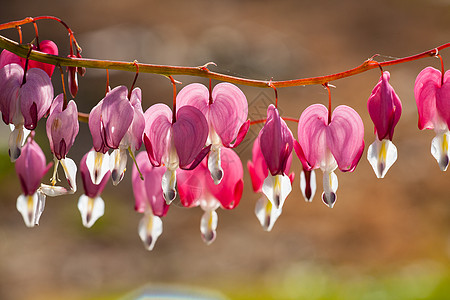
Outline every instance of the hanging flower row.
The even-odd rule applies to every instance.
[[[79,114],[75,100],[67,101],[65,91],[55,97],[50,77],[55,69],[53,65],[22,58],[4,49],[0,55],[0,109],[4,123],[10,125],[9,156],[15,167],[23,192],[17,199],[17,208],[29,228],[37,225],[44,210],[46,197],[72,194],[77,191],[76,174],[79,168],[84,192],[79,198],[78,205],[83,225],[90,228],[104,214],[105,204],[100,195],[111,177],[113,185],[118,185],[125,177],[128,154],[134,162],[131,177],[135,201],[135,209],[144,215],[137,230],[146,248],[152,250],[163,229],[162,219],[168,212],[169,207],[178,195],[183,207],[200,207],[204,212],[200,222],[201,237],[208,245],[216,239],[218,222],[217,208],[234,209],[240,202],[244,187],[242,161],[233,149],[243,141],[249,128],[247,99],[242,91],[231,83],[223,82],[209,88],[199,83],[189,84],[176,93],[176,83],[171,77],[174,88],[174,104],[172,108],[160,103],[143,110],[141,90],[133,85],[129,90],[126,86],[108,87],[105,96],[89,112],[88,125],[92,138],[92,149],[85,154],[78,165],[67,156],[74,143],[79,130]],[[364,150],[364,125],[358,113],[349,106],[341,105],[332,110],[330,93],[329,105],[315,104],[308,107],[300,114],[296,139],[277,109],[277,100],[267,108],[267,118],[253,145],[252,158],[247,164],[254,192],[261,195],[255,206],[255,214],[264,230],[271,231],[295,182],[295,174],[290,171],[294,150],[302,165],[299,184],[306,201],[311,202],[316,192],[316,168],[323,172],[323,192],[321,197],[326,206],[333,207],[337,198],[338,178],[334,171],[353,172],[361,158]],[[449,72],[443,73],[443,63],[441,71],[428,66],[417,77],[414,90],[419,116],[419,129],[435,129],[436,135],[432,142],[431,151],[442,170],[446,170],[449,163],[450,87]],[[389,82],[390,73],[382,70],[380,80],[375,86],[368,100],[367,107],[375,128],[375,141],[368,147],[367,158],[378,178],[383,178],[397,158],[397,149],[393,143],[394,129],[401,117],[402,103]],[[50,184],[42,183],[43,177],[50,168],[40,147],[34,140],[34,132],[39,120],[46,116],[46,134],[54,157],[54,169]],[[77,74],[84,75],[85,70],[80,67],[69,67],[67,71],[70,94],[75,97],[78,90]],[[46,40],[31,48],[47,54],[58,55],[56,43]],[[61,164],[68,185],[58,185],[58,168]],[[71,49],[70,57],[82,58],[79,52],[75,55]],[[146,149],[138,153],[143,143]]]

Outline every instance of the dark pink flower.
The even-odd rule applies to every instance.
[[[133,166],[132,175],[132,179],[133,191],[135,199],[135,209],[144,215],[139,224],[138,231],[139,235],[145,246],[148,250],[152,250],[159,236],[162,234],[163,228],[161,217],[165,216],[169,207],[164,200],[161,184],[162,177],[167,168],[163,167],[153,167],[149,161],[147,154],[144,152],[140,152],[136,157],[136,164],[138,165],[144,179],[143,181],[140,177],[136,166]]]
[[[436,136],[432,141],[431,153],[436,159],[442,171],[444,171],[448,168],[450,152],[448,146],[450,138],[449,125],[450,127],[450,71],[445,72],[444,76],[439,70],[431,67],[427,67],[418,74],[415,83],[414,92],[419,115],[419,119],[418,126],[420,130],[427,129],[434,129]]]
[[[252,183],[252,186],[255,193],[262,193],[261,197],[257,202],[255,208],[255,213],[265,231],[271,231],[276,221],[282,212],[282,204],[277,208],[262,191],[264,181],[269,175],[269,171],[260,147],[260,135],[255,139],[252,151],[252,161],[248,161],[247,165]],[[292,152],[288,158],[283,173],[288,175],[292,160]],[[293,172],[289,174],[289,179],[291,186],[295,176]]]
[[[144,141],[149,159],[153,166],[157,166],[165,165],[167,169],[162,180],[162,186],[165,198],[168,203],[172,202],[176,196],[176,171],[178,168],[185,169],[194,169],[208,152],[210,148],[204,148],[208,134],[208,127],[207,122],[203,114],[196,108],[192,106],[184,106],[178,109],[176,116],[176,122],[173,122],[171,109],[166,104],[156,104],[147,109],[144,115],[145,119]]]
[[[323,182],[324,190],[322,197],[323,201],[330,207],[334,205],[336,198],[336,193],[338,182],[334,170],[338,167],[342,172],[353,171],[360,159],[364,149],[364,129],[362,120],[356,111],[349,107],[344,105],[339,106],[332,112],[331,121],[328,125],[328,109],[319,103],[308,107],[302,114],[299,120],[298,131],[298,143],[295,144],[296,151],[305,169],[308,170],[319,168],[324,172]]]
[[[210,176],[206,157],[194,170],[181,170],[177,173],[178,187],[181,203],[186,207],[200,206],[205,212],[202,217],[200,228],[203,240],[208,244],[212,243],[216,236],[216,232],[218,216],[215,210],[219,207],[226,209],[233,209],[239,204],[243,190],[243,171],[242,164],[238,155],[232,149],[224,148],[221,152],[221,158],[224,175],[220,183],[216,184]]]
[[[372,166],[378,178],[383,178],[388,170],[397,159],[397,150],[392,140],[394,129],[400,118],[402,110],[402,105],[400,100],[393,88],[389,83],[390,73],[385,71],[380,78],[379,82],[374,88],[368,100],[368,108],[369,114],[375,126],[375,133],[377,137],[374,143],[369,146],[368,151],[368,159]]]

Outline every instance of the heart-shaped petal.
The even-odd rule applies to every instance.
[[[148,108],[144,114],[145,121],[144,138],[146,149],[149,157],[153,158],[152,164],[157,161],[160,166],[163,162],[163,159],[169,151],[170,142],[172,133],[172,111],[166,104],[155,104]]]
[[[436,90],[440,87],[441,77],[441,72],[436,69],[431,67],[427,67],[419,73],[415,81],[414,92],[415,97],[418,110],[419,118],[418,126],[420,130],[427,129],[434,129],[437,122],[442,122],[437,112],[436,103]]]

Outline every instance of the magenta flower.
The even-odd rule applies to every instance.
[[[362,120],[356,111],[349,107],[344,105],[339,106],[333,111],[330,124],[328,121],[328,109],[324,106],[320,104],[308,106],[302,114],[299,120],[298,129],[298,143],[295,144],[295,149],[303,165],[306,170],[311,170],[319,168],[324,172],[323,181],[324,192],[322,195],[323,202],[332,208],[336,200],[336,193],[338,185],[338,181],[334,171],[337,168],[344,172],[352,172],[355,168],[360,159],[364,149],[364,129]]]
[[[93,149],[84,155],[80,163],[80,172],[83,185],[85,193],[79,199],[78,204],[78,208],[81,214],[82,222],[85,227],[90,228],[96,221],[99,218],[104,215],[104,209],[105,205],[103,200],[100,196],[107,183],[109,179],[110,173],[108,170],[98,185],[94,183],[91,178],[90,171],[87,165],[88,156],[95,151]]]
[[[233,209],[239,204],[243,190],[243,171],[242,164],[238,155],[232,149],[224,148],[221,152],[221,160],[224,173],[223,177],[220,183],[216,185],[211,177],[207,164],[207,157],[193,170],[180,170],[177,175],[178,181],[178,188],[182,205],[186,207],[191,207],[200,206],[204,211],[201,221],[200,227],[202,239],[209,245],[213,242],[216,236],[218,217],[216,210],[219,206],[225,209]]]
[[[208,135],[208,124],[203,114],[196,108],[192,106],[184,106],[177,110],[176,121],[172,120],[173,115],[171,110],[166,104],[156,104],[148,108],[144,115],[145,119],[144,142],[148,156],[152,165],[156,167],[165,165],[167,169],[162,178],[162,183],[163,195],[169,205],[176,198],[176,171],[178,168],[185,169],[191,169],[195,168],[209,151],[208,147],[204,148],[205,143]]]
[[[73,100],[69,101],[66,108],[63,109],[64,98],[63,94],[59,94],[55,99],[52,104],[46,126],[47,135],[49,140],[51,150],[54,155],[55,166],[53,176],[51,180],[52,185],[43,185],[44,193],[50,196],[54,196],[62,194],[75,193],[77,188],[76,183],[76,176],[77,168],[75,162],[66,156],[72,146],[79,131],[78,112],[76,104]],[[70,190],[55,185],[57,181],[57,170],[59,163],[61,163],[70,188]]]
[[[211,144],[211,149],[208,160],[208,167],[212,177],[216,184],[220,183],[223,175],[223,171],[220,160],[220,151],[221,147],[233,148],[240,144],[244,138],[249,128],[249,121],[247,120],[248,108],[247,99],[241,90],[235,85],[228,83],[220,83],[214,87],[211,94],[204,85],[197,83],[186,85],[178,94],[176,100],[178,109],[186,105],[190,105],[199,109],[204,115],[208,123],[209,128],[209,132],[207,144]]]
[[[271,231],[276,221],[282,212],[282,206],[276,207],[272,203],[262,191],[263,184],[269,173],[269,171],[260,147],[260,138],[259,136],[255,139],[252,151],[252,161],[247,161],[247,167],[249,171],[253,189],[255,193],[260,193],[262,194],[261,198],[257,201],[255,208],[255,213],[261,225],[265,231]],[[288,158],[283,173],[288,175],[292,159],[292,153]],[[289,178],[291,186],[295,176],[293,172],[289,174]]]
[[[114,149],[110,157],[105,158],[110,162],[111,177],[115,186],[123,179],[127,161],[127,151],[133,152],[142,146],[142,135],[144,130],[145,124],[141,103],[141,90],[138,88],[134,88],[128,100],[128,89],[124,86],[118,86],[109,92],[91,111],[89,119],[89,126],[93,140],[94,149],[97,151],[96,158],[92,157],[88,158],[88,162],[93,178],[93,182],[98,183],[101,179],[102,172],[95,168],[95,161],[104,159],[100,153],[106,154],[109,148]],[[99,177],[95,177],[97,173]]]
[[[259,137],[260,148],[269,172],[270,172],[265,179],[262,187],[262,191],[270,201],[277,209],[282,207],[286,198],[292,190],[291,181],[286,173],[288,160],[291,154],[293,146],[293,137],[292,133],[284,121],[279,115],[277,108],[272,104],[268,107],[267,114],[267,120],[260,132]]]
[[[13,63],[20,65],[23,69],[25,68],[26,58],[20,57],[13,53],[6,50],[3,50],[0,55],[0,68],[2,68],[6,65]],[[52,41],[48,40],[45,40],[39,43],[40,52],[53,55],[58,55],[58,49],[56,44]],[[49,77],[51,77],[53,73],[55,67],[54,65],[40,62],[31,60],[29,60],[28,67],[29,69],[34,68],[39,68],[46,72]],[[37,50],[36,46],[32,45],[33,50]]]
[[[448,146],[450,138],[449,128],[450,124],[450,71],[445,72],[444,76],[439,70],[431,67],[427,67],[418,74],[415,83],[414,92],[419,115],[419,119],[418,126],[420,130],[427,129],[434,129],[436,136],[432,141],[431,150],[432,155],[437,161],[442,171],[447,169],[449,162],[450,151]]]
[[[378,178],[383,178],[389,169],[397,159],[397,150],[392,140],[394,129],[400,118],[402,109],[402,105],[400,100],[393,88],[389,83],[390,73],[385,71],[380,78],[379,82],[374,88],[368,100],[368,110],[371,118],[375,126],[375,130],[376,138],[374,143],[369,146],[368,150],[367,157],[375,173]]]
[[[24,79],[24,69],[19,65],[14,63],[4,66],[0,71],[0,108],[3,120],[7,124],[13,124],[14,128],[9,140],[9,153],[12,161],[15,161],[20,155],[22,146],[26,136],[24,127],[29,130],[35,129],[37,123],[45,114],[48,110],[53,99],[53,89],[51,81],[48,75],[42,70],[38,68],[33,68],[28,70]]]
[[[138,230],[139,235],[147,250],[152,250],[159,236],[162,234],[163,226],[161,218],[166,215],[169,207],[164,200],[161,184],[162,177],[167,168],[163,167],[153,167],[150,162],[146,153],[140,152],[136,157],[136,162],[143,176],[144,180],[140,178],[139,173],[135,165],[133,166],[132,175],[132,179],[133,191],[135,199],[135,209],[144,215],[139,223]]]
[[[17,198],[17,209],[21,214],[27,227],[33,227],[39,224],[39,219],[45,207],[45,195],[40,189],[41,181],[43,177],[51,167],[51,163],[47,165],[44,153],[36,142],[30,138],[29,138],[27,143],[22,147],[22,155],[16,160],[15,167],[23,192],[24,193]]]

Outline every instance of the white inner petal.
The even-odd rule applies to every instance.
[[[153,249],[158,237],[162,234],[163,230],[163,224],[161,218],[152,214],[151,209],[147,209],[139,223],[138,228],[138,233],[146,249],[150,251]]]
[[[119,183],[123,178],[126,170],[127,158],[127,149],[125,148],[118,148],[120,149],[115,149],[111,154],[109,159],[109,163],[111,172],[111,176],[113,183],[116,187]]]
[[[450,152],[449,151],[450,132],[447,130],[443,131],[441,131],[436,133],[436,137],[432,139],[431,148],[431,153],[438,163],[440,168],[442,171],[446,171],[449,163]]]
[[[39,191],[29,196],[21,195],[17,198],[16,207],[21,214],[27,227],[33,227],[39,224],[39,220],[45,207],[45,195]]]
[[[75,193],[77,190],[76,179],[77,167],[75,162],[71,159],[67,157],[66,158],[61,160],[61,165],[63,168],[65,175],[70,187],[71,188],[70,193]]]
[[[285,200],[291,191],[292,189],[290,180],[288,176],[281,174],[273,176],[269,173],[263,183],[262,191],[271,202],[276,208],[281,208],[283,205]]]
[[[324,191],[322,195],[322,198],[323,202],[331,208],[334,206],[337,197],[336,193],[338,186],[338,180],[336,174],[333,172],[324,172],[323,177],[323,187]]]
[[[85,227],[90,228],[95,223],[97,219],[104,215],[104,211],[105,205],[103,200],[101,197],[91,198],[85,195],[81,195],[79,199],[78,204],[78,208],[81,214],[82,222]]]
[[[384,139],[381,141],[376,138],[374,142],[369,147],[367,153],[367,158],[373,169],[375,173],[378,178],[384,178],[384,177],[389,169],[394,163],[397,159],[397,149],[393,143],[389,139]]]
[[[96,185],[98,185],[109,170],[109,154],[107,153],[104,154],[100,152],[96,152],[93,148],[88,154],[86,160],[86,164],[88,168],[91,178],[92,182]]]
[[[276,221],[283,211],[281,207],[277,209],[265,195],[262,196],[257,202],[255,206],[255,213],[261,225],[265,231],[271,231]]]
[[[216,232],[218,221],[218,216],[215,210],[206,210],[202,216],[201,220],[200,229],[202,238],[204,242],[208,245],[209,245],[215,240],[216,236]]]
[[[176,187],[176,169],[174,170],[168,168],[163,175],[162,178],[161,184],[163,192],[164,199],[165,199],[167,204],[169,204],[175,199],[177,194]]]
[[[223,176],[223,170],[221,164],[221,156],[220,158],[221,147],[213,146],[210,151],[209,153],[208,160],[208,168],[210,172],[211,176],[217,186],[222,180]]]
[[[22,148],[24,144],[26,139],[30,132],[30,130],[25,129],[22,124],[15,126],[13,124],[9,124],[12,131],[9,137],[8,146],[9,144],[9,153],[11,161],[11,162],[15,162],[18,157],[20,156],[21,152],[21,148]]]
[[[309,198],[306,195],[307,181],[306,182],[305,171],[304,173],[303,169],[300,175],[300,186],[303,196],[307,202],[311,202],[314,197],[316,190],[316,178],[314,170],[311,170],[310,175],[309,187],[311,191],[311,194]]]

